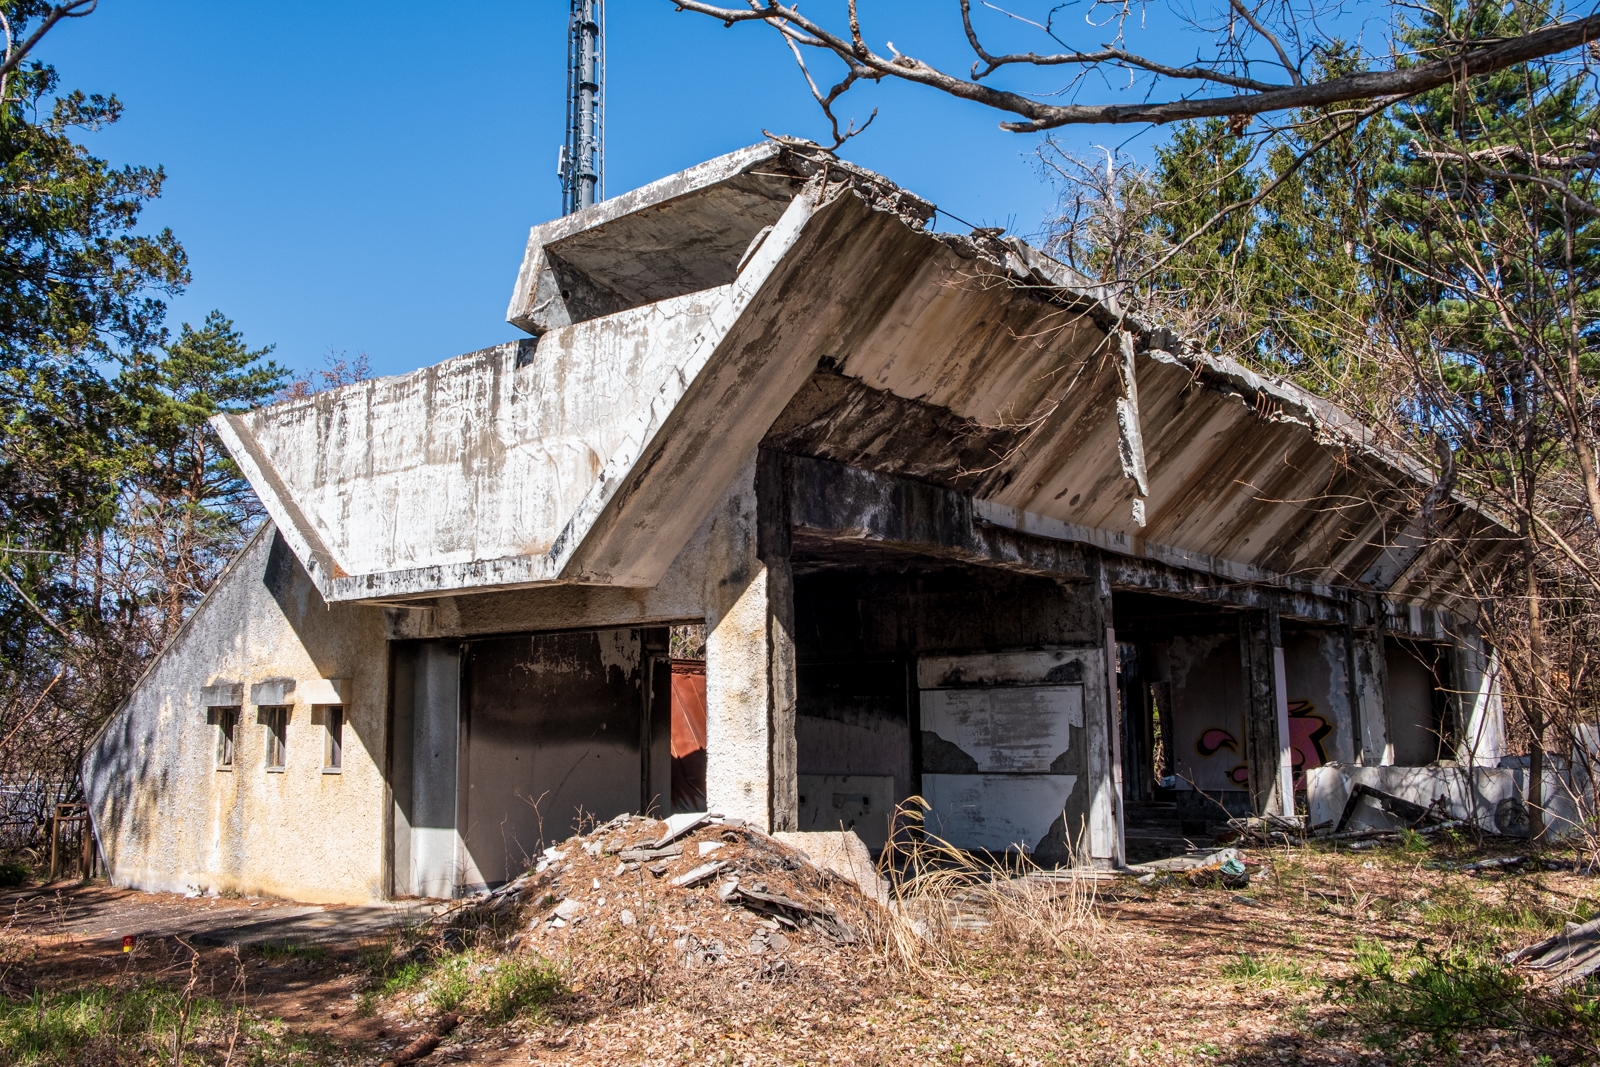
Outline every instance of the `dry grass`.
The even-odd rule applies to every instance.
[[[1584,1062],[1572,1010],[1554,1024],[1515,1012],[1555,1002],[1525,999],[1527,987],[1490,969],[1498,953],[1600,911],[1600,878],[1531,867],[1470,873],[1442,867],[1482,855],[1465,842],[1440,839],[1421,852],[1398,846],[1359,852],[1280,848],[1249,853],[1250,869],[1267,873],[1242,893],[1180,879],[1154,886],[1038,877],[1024,865],[940,855],[934,842],[918,864],[899,864],[895,913],[848,912],[869,936],[843,945],[807,929],[785,930],[787,947],[757,951],[753,941],[766,936],[758,916],[718,900],[714,886],[649,894],[633,872],[609,881],[616,857],[584,855],[566,874],[565,886],[608,897],[584,923],[527,937],[529,916],[497,916],[476,929],[404,935],[391,952],[368,957],[387,979],[334,959],[274,958],[254,962],[238,1064],[262,1051],[291,1061],[373,1067],[413,1038],[447,1002],[470,1016],[428,1062],[488,1064],[1045,1064],[1210,1065],[1485,1063],[1531,1067]],[[850,907],[842,884],[797,870],[759,838],[722,846],[784,893],[832,894],[843,913]],[[1458,1033],[1428,1030],[1452,1011],[1470,1017]],[[70,946],[62,943],[33,965],[44,975]],[[623,904],[636,912],[633,926],[617,920]],[[354,1010],[365,987],[371,1015]],[[392,982],[421,957],[429,963]]]
[[[933,967],[961,970],[968,965],[970,934],[981,929],[1005,947],[1032,955],[1041,951],[1069,959],[1093,957],[1102,928],[1097,909],[1098,876],[1081,870],[1044,872],[1026,856],[993,857],[966,852],[920,829],[920,798],[914,798],[896,812],[890,847],[885,850],[878,868],[890,887],[891,908],[878,911],[874,941],[885,959],[924,976]]]

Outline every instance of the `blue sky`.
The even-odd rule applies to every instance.
[[[89,138],[90,149],[116,163],[162,164],[169,176],[164,195],[145,215],[148,226],[171,226],[191,256],[194,284],[172,304],[171,324],[199,321],[213,307],[232,317],[253,344],[276,344],[275,359],[295,369],[320,367],[326,352],[367,353],[375,374],[398,373],[520,335],[503,318],[529,226],[560,213],[555,161],[563,130],[566,0],[528,0],[452,5],[336,0],[271,4],[191,0],[103,0],[97,14],[56,28],[39,54],[61,72],[63,87],[114,93],[127,105],[124,121]],[[762,138],[762,129],[821,139],[826,127],[783,44],[763,26],[734,27],[675,10],[669,0],[610,0],[606,191],[613,195]],[[854,91],[838,110],[861,117],[880,107],[873,129],[845,147],[844,156],[887,175],[974,225],[1002,225],[1024,235],[1037,232],[1056,198],[1034,161],[1037,138],[1001,132],[996,113],[916,87],[897,84]],[[967,63],[955,0],[871,0],[863,5],[871,39],[958,69]],[[1095,143],[1148,145],[1149,134],[1119,126],[1070,131],[1063,140],[1087,154]],[[1011,43],[1043,47],[1011,27]]]

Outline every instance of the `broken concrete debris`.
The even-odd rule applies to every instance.
[[[627,814],[543,853],[534,868],[501,887],[469,899],[434,921],[447,925],[506,916],[515,908],[534,905],[533,917],[517,937],[535,945],[547,938],[605,938],[609,929],[671,945],[686,967],[718,966],[739,955],[761,957],[760,974],[769,977],[784,971],[776,957],[793,950],[795,934],[814,934],[811,950],[858,943],[862,925],[878,907],[854,882],[806,859],[795,847],[733,820],[704,814],[664,829],[661,821]],[[838,841],[838,833],[819,835],[818,851],[863,855],[864,845]],[[612,859],[643,852],[663,857],[650,867],[635,863],[612,864]],[[755,929],[730,939],[726,925],[742,914]],[[698,863],[702,845],[710,845],[717,858]],[[657,847],[668,834],[675,840],[665,847]]]
[[[701,865],[671,880],[669,884],[675,888],[691,888],[710,880],[727,865],[721,861],[712,861]]]
[[[1415,828],[1426,822],[1443,822],[1448,820],[1448,808],[1446,796],[1440,794],[1426,807],[1363,783],[1357,783],[1352,787],[1347,801],[1335,828],[1335,834],[1345,832],[1363,799],[1369,800],[1377,805],[1382,811],[1400,821],[1405,828]]]

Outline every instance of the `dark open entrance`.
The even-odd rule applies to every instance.
[[[392,881],[396,892],[442,897],[503,883],[521,872],[544,847],[592,824],[629,811],[661,810],[669,783],[670,671],[666,629],[634,628],[519,635],[449,643],[432,641],[395,646],[394,749],[390,772],[395,801]]]
[[[1244,612],[1230,608],[1133,591],[1114,592],[1113,613],[1118,644],[1118,674],[1127,850],[1130,862],[1158,858],[1191,848],[1213,846],[1228,817],[1253,814],[1251,771],[1248,750],[1252,721],[1247,704],[1242,651]],[[1306,771],[1331,762],[1354,762],[1359,742],[1351,716],[1349,639],[1341,628],[1282,621],[1280,627],[1283,655],[1283,688],[1294,788],[1303,803]],[[1267,743],[1275,750],[1279,741],[1275,724]]]
[[[1103,708],[1103,663],[1088,586],[924,557],[863,543],[827,541],[796,533],[793,551],[798,702],[796,724],[801,830],[854,829],[874,852],[886,844],[895,807],[918,795],[928,801],[928,828],[960,847],[997,852],[1023,849],[1045,864],[1071,862],[1085,829],[1092,786],[1088,777],[1085,708]]]
[[[1405,766],[1423,766],[1438,760],[1455,758],[1458,737],[1448,681],[1448,659],[1443,648],[1435,644],[1392,638],[1385,641],[1385,659],[1389,721],[1394,764]]]

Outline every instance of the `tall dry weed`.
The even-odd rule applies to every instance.
[[[1103,927],[1098,912],[1098,876],[1093,870],[1043,870],[1020,850],[999,855],[962,850],[927,830],[923,817],[927,805],[915,796],[896,810],[889,842],[879,862],[880,874],[889,885],[889,907],[882,912],[873,940],[886,958],[909,970],[962,969],[997,944],[1011,951],[1082,959],[1096,955]]]

